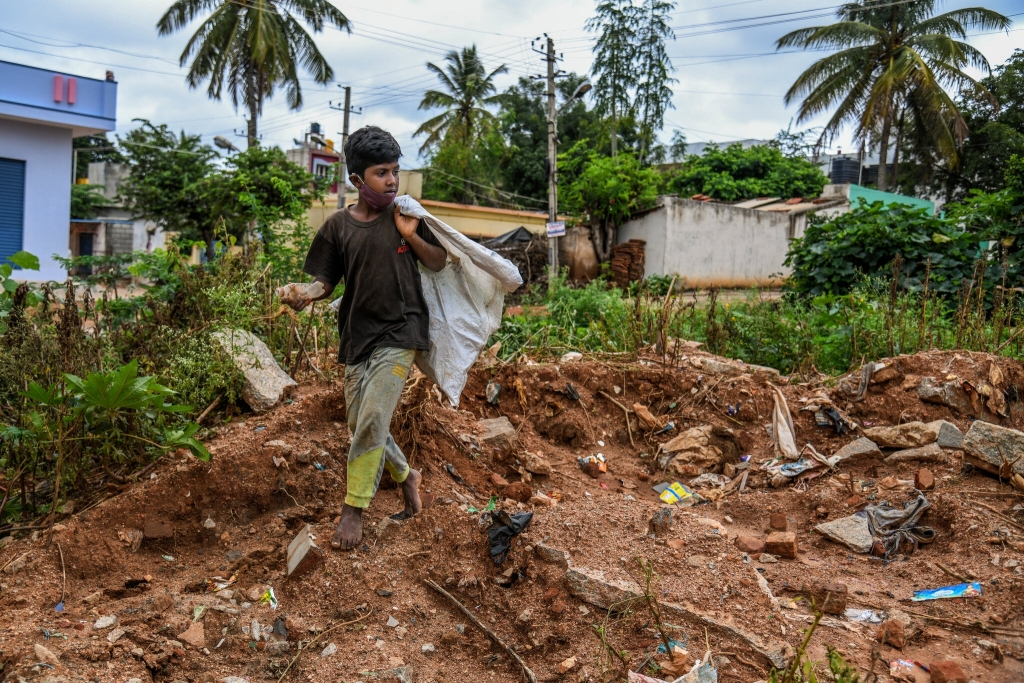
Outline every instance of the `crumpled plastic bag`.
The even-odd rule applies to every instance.
[[[511,548],[511,539],[522,533],[532,520],[534,512],[525,512],[509,515],[505,510],[498,510],[491,513],[491,517],[494,521],[487,531],[491,556],[497,566],[501,565],[505,560]]]
[[[416,363],[424,373],[440,387],[453,407],[457,406],[470,369],[501,322],[504,294],[516,290],[524,282],[515,264],[473,241],[431,215],[413,198],[404,194],[394,200],[402,214],[422,219],[448,253],[448,265],[439,273],[420,267],[424,297],[429,311],[429,351],[417,353]]]
[[[690,671],[678,678],[674,679],[671,683],[718,683],[717,671],[711,658],[711,653],[707,652],[703,658],[696,661]],[[631,671],[628,671],[628,683],[668,683],[668,682]]]
[[[776,455],[789,460],[799,460],[800,456],[795,441],[795,430],[790,410],[785,398],[777,387],[772,386],[774,405],[772,417],[772,434]]]

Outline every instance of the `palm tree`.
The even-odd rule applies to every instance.
[[[456,136],[459,143],[469,147],[482,124],[496,121],[496,117],[484,107],[500,103],[501,95],[495,95],[496,90],[493,80],[496,75],[508,72],[507,66],[503,64],[488,74],[473,45],[462,49],[461,53],[453,51],[446,55],[447,68],[443,69],[432,62],[427,64],[428,70],[436,74],[444,90],[427,90],[419,106],[422,111],[442,107],[446,110],[423,123],[413,135],[427,134],[427,138],[420,149],[421,154],[438,145],[450,136]]]
[[[816,62],[799,77],[784,97],[787,104],[803,96],[797,119],[803,121],[835,108],[819,139],[819,145],[834,138],[845,124],[855,124],[855,137],[860,141],[878,140],[880,151],[878,189],[886,190],[886,164],[892,127],[897,124],[899,138],[905,118],[941,152],[951,165],[956,163],[957,149],[968,133],[967,127],[947,89],[957,92],[972,88],[985,92],[981,85],[962,70],[970,66],[990,72],[988,60],[978,50],[964,42],[969,28],[1004,30],[1011,25],[1009,18],[984,8],[965,8],[934,16],[936,0],[865,0],[842,6],[837,13],[842,21],[828,26],[805,28],[790,33],[777,40],[777,49],[788,47],[839,50]]]
[[[317,83],[325,84],[333,78],[333,71],[299,20],[319,33],[328,23],[351,32],[350,21],[327,0],[176,0],[157,23],[159,35],[167,35],[183,28],[200,15],[212,10],[188,42],[180,58],[181,66],[193,58],[186,80],[191,88],[196,88],[209,77],[208,96],[219,101],[226,85],[236,110],[241,102],[249,113],[247,137],[250,148],[257,142],[257,118],[261,114],[264,100],[272,97],[277,86],[285,87],[289,108],[296,109],[302,105],[302,94],[298,74],[299,64],[311,74]]]

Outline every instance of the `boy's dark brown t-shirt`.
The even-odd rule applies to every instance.
[[[337,211],[328,218],[317,232],[305,260],[303,271],[336,285],[344,278],[345,286],[338,314],[339,336],[339,363],[354,364],[363,362],[379,347],[428,350],[429,315],[423,294],[417,256],[397,230],[393,205],[384,210],[381,216],[370,222],[361,222],[352,217],[348,209]],[[421,221],[416,233],[430,244],[441,246],[429,228]]]

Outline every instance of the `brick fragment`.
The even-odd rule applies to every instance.
[[[957,662],[949,660],[941,660],[930,663],[930,670],[932,683],[968,683],[968,677]]]
[[[767,538],[765,542],[765,552],[770,554],[789,559],[796,559],[798,550],[797,538],[795,532],[772,532]]]

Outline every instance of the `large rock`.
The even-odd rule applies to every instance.
[[[506,448],[511,446],[516,437],[516,431],[507,416],[501,416],[497,418],[480,420],[478,424],[482,429],[481,442],[487,445],[500,448]]]
[[[1024,434],[1020,431],[980,421],[975,421],[964,438],[963,449],[965,453],[965,461],[985,471],[1008,478],[1013,473],[1024,475]],[[1012,472],[1009,463],[1013,463]]]
[[[830,460],[835,459],[837,462],[857,457],[881,458],[882,454],[877,444],[867,437],[862,437],[847,444],[834,454]]]
[[[855,552],[865,554],[871,551],[874,541],[870,531],[867,514],[862,511],[852,515],[818,525],[814,529],[832,540],[846,546]]]
[[[242,330],[229,330],[221,332],[216,332],[212,335],[230,355],[237,368],[244,374],[245,383],[242,393],[244,400],[256,412],[266,412],[277,404],[286,388],[297,384],[277,363],[266,344],[250,332]]]
[[[599,571],[581,568],[572,568],[565,574],[569,591],[573,596],[602,609],[609,609],[613,607],[625,608],[631,602],[637,607],[636,599],[642,596],[641,588],[634,582],[609,578]],[[763,656],[777,669],[784,669],[786,665],[785,643],[774,643],[764,644],[757,636],[714,616],[702,614],[682,605],[666,602],[659,602],[663,618],[667,621],[678,624],[684,621],[695,622],[710,629],[718,629],[744,641],[754,650]]]
[[[933,442],[925,446],[901,450],[894,453],[885,458],[886,464],[893,464],[901,462],[919,461],[932,462],[944,462],[946,457],[945,452],[938,444]]]
[[[893,426],[881,426],[864,429],[865,436],[876,442],[879,446],[889,448],[917,448],[937,441],[941,425],[945,422],[940,420],[928,423],[916,421]]]
[[[952,380],[941,383],[933,377],[924,377],[917,389],[919,398],[924,402],[942,405],[946,406],[965,416],[971,416],[993,423],[998,422],[999,417],[986,408],[981,395],[968,393],[958,381]]]

